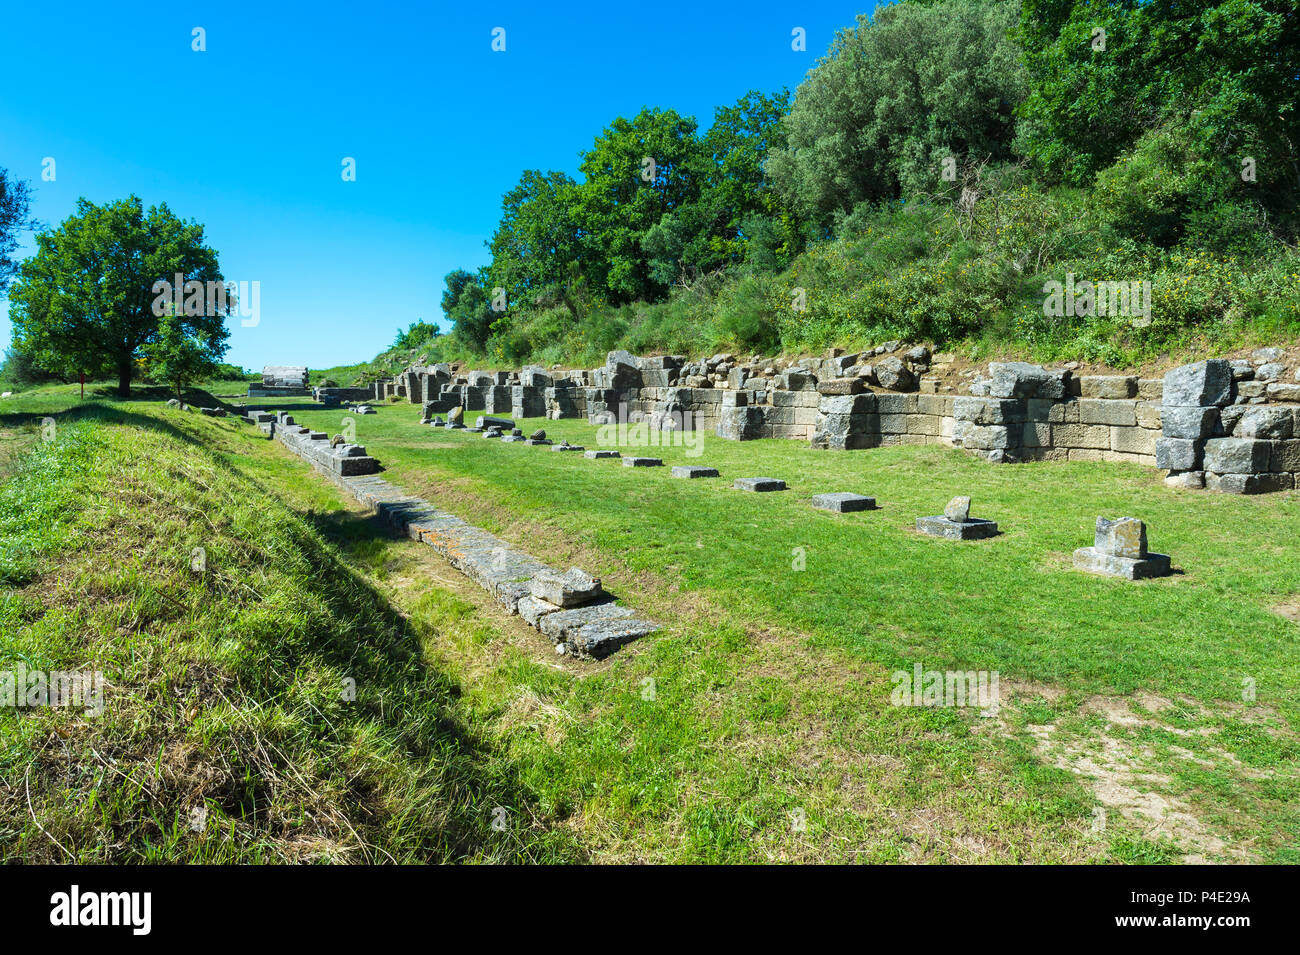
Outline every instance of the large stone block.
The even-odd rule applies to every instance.
[[[1214,407],[1197,407],[1169,406],[1162,410],[1162,432],[1164,437],[1197,440],[1208,438],[1213,434],[1219,422],[1219,410]]]
[[[1078,569],[1093,573],[1133,580],[1165,576],[1171,573],[1170,558],[1166,555],[1152,553],[1143,558],[1131,558],[1102,553],[1091,547],[1077,549],[1073,555],[1074,566]]]
[[[754,492],[764,492],[777,491],[786,489],[786,485],[783,480],[764,477],[742,478],[734,480],[733,487],[737,489]]]
[[[589,603],[604,595],[600,579],[592,576],[578,568],[571,568],[562,575],[549,570],[535,575],[531,580],[529,590],[533,597],[563,608],[573,607]]]
[[[1300,439],[1277,441],[1270,442],[1270,462],[1269,471],[1274,472],[1300,472]]]
[[[1166,408],[1220,406],[1230,403],[1232,392],[1232,370],[1228,361],[1221,359],[1210,359],[1171,370],[1165,375],[1163,387],[1163,403]]]
[[[1050,371],[1040,366],[1022,362],[993,362],[988,366],[991,379],[989,394],[993,397],[1008,398],[1041,398],[1057,400],[1064,398],[1067,390],[1066,381],[1069,373],[1065,371]]]
[[[1132,400],[1113,400],[1081,398],[1078,402],[1081,424],[1100,424],[1123,427],[1136,426],[1136,402]]]
[[[1155,442],[1156,467],[1172,471],[1192,471],[1199,470],[1201,465],[1201,444],[1197,440],[1162,437]]]
[[[989,398],[968,396],[957,396],[953,402],[953,417],[962,420],[966,420],[978,425],[1001,425],[1024,421],[1026,417],[1026,411],[1023,402],[1018,400]]]
[[[1207,489],[1224,493],[1247,494],[1269,493],[1292,489],[1294,485],[1294,476],[1290,473],[1228,473],[1220,474],[1207,471],[1205,475],[1205,485]]]
[[[1107,399],[1125,399],[1137,397],[1137,378],[1132,376],[1082,376],[1078,379],[1080,388],[1080,395],[1084,398]]]
[[[1214,438],[1205,442],[1204,461],[1204,470],[1224,474],[1244,474],[1264,472],[1268,471],[1270,447],[1267,441],[1244,438]]]
[[[1127,454],[1152,455],[1156,453],[1157,432],[1137,427],[1111,427],[1111,450]]]
[[[1124,517],[1112,520],[1100,516],[1096,519],[1094,547],[1098,553],[1130,558],[1141,558],[1147,556],[1147,537],[1144,523],[1136,518]]]
[[[1056,448],[1109,450],[1110,446],[1110,428],[1102,425],[1066,424],[1062,425],[1052,425],[1052,446]],[[1071,460],[1076,459],[1071,455]]]
[[[812,498],[811,503],[814,508],[840,513],[855,512],[876,509],[875,498],[858,494],[843,492],[834,492],[816,495]]]
[[[1241,416],[1232,432],[1236,437],[1276,440],[1286,440],[1292,437],[1294,422],[1294,415],[1290,409],[1277,407],[1253,407],[1247,409]]]

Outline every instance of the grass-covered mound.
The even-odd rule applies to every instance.
[[[572,858],[566,842],[525,826],[493,830],[493,807],[527,805],[509,765],[490,753],[457,711],[458,686],[422,662],[421,641],[435,634],[409,623],[359,577],[345,568],[310,513],[293,509],[204,444],[223,433],[212,420],[121,405],[57,417],[55,441],[34,440],[0,490],[0,670],[101,671],[105,681],[103,713],[48,707],[0,708],[0,856],[32,862],[190,862],[533,860]],[[11,434],[32,433],[22,422],[5,422]]]

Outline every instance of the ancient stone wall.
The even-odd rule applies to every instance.
[[[984,375],[972,370],[968,394],[939,393],[940,382],[926,374],[945,357],[893,342],[866,353],[788,360],[756,358],[744,363],[725,353],[692,363],[679,356],[635,357],[624,351],[611,352],[604,365],[596,369],[451,372],[447,366],[409,369],[392,382],[376,383],[376,399],[393,393],[419,395],[426,418],[455,408],[515,418],[584,418],[593,423],[641,423],[660,430],[705,430],[731,440],[778,438],[808,441],[818,448],[848,450],[908,444],[939,444],[961,447],[994,463],[1033,461],[1129,461],[1171,471],[1170,483],[1246,493],[1295,487],[1300,465],[1300,386],[1279,382],[1267,362],[1213,360],[1174,370],[1162,380],[1120,375],[1074,375],[1069,368],[1051,369],[1022,362],[992,362]]]

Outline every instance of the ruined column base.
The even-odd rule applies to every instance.
[[[1133,580],[1166,576],[1171,574],[1171,558],[1167,555],[1148,553],[1144,558],[1131,558],[1102,553],[1094,547],[1086,547],[1075,550],[1073,554],[1073,562],[1076,569],[1099,574]]]

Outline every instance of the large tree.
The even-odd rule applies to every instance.
[[[543,295],[562,301],[576,317],[576,306],[568,290],[578,275],[581,234],[578,218],[579,185],[564,172],[526,170],[515,187],[505,194],[502,201],[502,218],[489,244],[493,255],[489,275],[493,286],[506,289],[509,302],[527,302]]]
[[[1008,0],[942,0],[931,4],[902,3],[878,8],[873,17],[859,16],[857,27],[838,32],[828,53],[799,87],[786,126],[788,145],[773,152],[767,169],[782,196],[807,219],[824,226],[861,202],[888,200],[937,189],[944,157],[1009,158],[1015,131],[1013,113],[1025,94],[1024,70],[1010,32],[1017,20],[1018,3]]]
[[[159,308],[158,282],[174,283],[178,273],[186,283],[201,283],[201,297],[187,294],[180,323],[191,341],[199,341],[212,361],[220,360],[226,349],[225,317],[236,303],[213,290],[224,286],[216,252],[204,244],[203,226],[178,219],[165,204],[144,210],[138,196],[101,205],[79,199],[76,213],[55,229],[37,235],[38,252],[22,264],[10,295],[15,347],[31,356],[44,370],[65,374],[116,375],[120,396],[129,396],[137,362],[159,338],[167,306]]]
[[[580,167],[586,178],[579,191],[583,273],[593,288],[607,288],[613,302],[657,299],[665,290],[665,284],[654,277],[650,257],[642,247],[643,236],[667,214],[696,199],[709,174],[710,159],[700,142],[694,117],[683,117],[675,111],[646,108],[631,120],[620,117],[604,130],[584,157]]]

